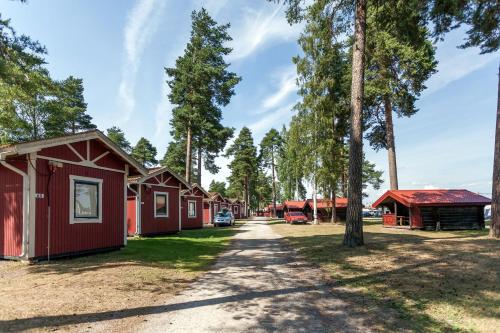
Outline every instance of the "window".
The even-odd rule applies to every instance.
[[[196,213],[196,201],[188,201],[188,217],[195,218],[197,214]]]
[[[158,217],[168,217],[168,193],[160,192],[155,192],[154,195],[154,203],[155,201],[154,209],[155,209],[154,213],[155,218]]]
[[[70,176],[70,223],[102,223],[102,186],[103,180],[91,178],[75,176]]]
[[[239,210],[239,206],[234,206],[234,210],[235,214],[238,214]]]
[[[219,207],[217,203],[216,205],[215,203],[214,208],[215,213],[218,213],[219,209]]]

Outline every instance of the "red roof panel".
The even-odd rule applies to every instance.
[[[376,201],[373,205],[373,207],[377,207],[381,205],[386,198],[390,197],[399,202],[407,206],[430,205],[450,205],[454,204],[463,205],[487,205],[491,204],[491,200],[481,195],[462,189],[455,190],[441,189],[434,190],[389,190]]]

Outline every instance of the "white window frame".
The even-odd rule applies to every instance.
[[[188,213],[188,218],[196,218],[197,216],[197,202],[194,200],[188,200],[188,204],[187,209],[188,207],[187,211],[188,209],[187,215]],[[194,215],[190,215],[189,208],[190,203],[193,203],[194,205]]]
[[[70,202],[69,222],[70,224],[93,223],[102,223],[103,214],[102,213],[102,203],[103,195],[102,196],[103,189],[103,179],[94,178],[78,176],[74,175],[69,175],[70,181],[69,204]],[[77,218],[74,216],[75,208],[75,197],[74,199],[75,191],[75,181],[89,182],[98,184],[99,191],[98,196],[98,218]]]
[[[234,214],[239,214],[239,207],[240,206],[236,205],[234,207]]]
[[[169,216],[169,193],[167,192],[156,192],[155,190],[154,195],[154,204],[153,202],[154,216],[156,218],[168,218]],[[157,200],[156,202],[156,197],[160,195],[166,197],[166,214],[157,214],[157,210],[156,206]]]
[[[219,204],[214,204],[214,214],[217,214],[219,209]]]

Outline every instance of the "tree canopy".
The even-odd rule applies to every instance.
[[[131,156],[134,158],[145,167],[152,167],[158,164],[158,161],[156,160],[157,150],[146,138],[142,137],[132,149]]]

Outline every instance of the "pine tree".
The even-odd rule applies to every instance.
[[[84,93],[83,80],[70,76],[65,80],[57,84],[56,98],[47,103],[50,110],[50,114],[45,123],[45,127],[46,137],[53,137],[62,136],[68,134],[74,134],[83,131],[93,130],[97,128],[92,122],[92,117],[86,113],[87,109],[87,104],[84,100]]]
[[[250,200],[250,194],[255,187],[250,188],[255,182],[257,174],[257,150],[254,144],[251,131],[247,127],[243,127],[232,145],[227,148],[225,155],[233,158],[229,165],[229,168],[231,172],[229,179],[230,183],[230,187],[235,186],[242,188],[244,196],[244,200],[247,204],[247,217],[249,214],[248,205],[252,204]]]
[[[209,192],[216,192],[220,194],[221,196],[226,197],[227,193],[226,190],[226,186],[225,182],[220,182],[213,180],[212,181],[209,186]]]
[[[160,161],[160,165],[167,167],[179,175],[183,175],[185,170],[185,162],[186,140],[174,140],[169,143],[166,151],[164,157]],[[191,179],[197,179],[197,170],[193,168],[191,170]],[[197,159],[195,157],[195,150],[192,153],[192,161],[197,163]]]
[[[132,149],[130,142],[126,139],[124,132],[119,128],[115,126],[111,127],[111,128],[107,129],[107,134],[108,138],[116,144],[127,153],[131,153]]]
[[[137,142],[136,146],[132,148],[131,156],[135,159],[145,167],[152,167],[158,164],[158,162],[156,159],[157,151],[155,147],[146,139],[143,137]]]
[[[263,168],[270,169],[271,173],[272,193],[272,199],[273,209],[272,216],[275,217],[276,215],[277,186],[276,183],[276,172],[277,158],[281,150],[283,145],[283,141],[279,133],[276,129],[272,128],[265,135],[260,144],[260,154],[259,159]]]
[[[171,89],[169,100],[175,105],[171,122],[173,137],[177,140],[186,140],[185,173],[187,181],[191,183],[193,146],[199,149],[199,163],[201,163],[201,157],[204,153],[209,163],[221,152],[227,141],[232,135],[232,130],[221,126],[222,115],[221,108],[227,105],[234,94],[234,87],[241,79],[235,74],[228,70],[229,64],[223,59],[233,50],[223,45],[232,39],[228,34],[229,24],[218,25],[203,7],[200,11],[192,11],[192,28],[190,40],[183,55],[176,60],[175,68],[165,68],[166,72],[169,78],[168,83]],[[210,165],[209,171],[217,170]]]
[[[430,33],[422,16],[418,14],[418,8],[414,8],[415,3],[408,2],[396,6],[392,3],[387,2],[371,8],[368,20],[365,107],[368,112],[367,119],[368,125],[373,128],[366,136],[375,150],[386,149],[388,152],[390,189],[398,189],[398,184],[395,139],[392,116],[394,112],[399,117],[410,117],[418,111],[414,104],[425,87],[424,83],[436,70],[437,63],[434,57],[434,49],[430,40]]]

